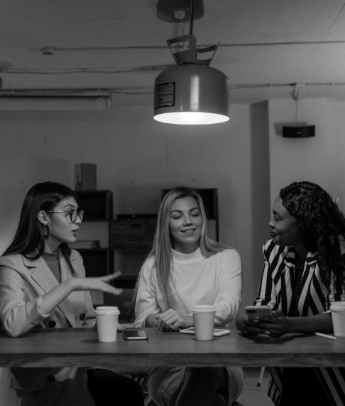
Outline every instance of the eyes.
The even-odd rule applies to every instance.
[[[184,215],[182,212],[175,212],[171,214],[171,219],[176,220],[180,219],[185,216]],[[199,210],[195,210],[190,213],[190,217],[197,218],[201,216],[201,214]]]

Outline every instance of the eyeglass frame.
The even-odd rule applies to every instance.
[[[62,213],[66,214],[65,217],[67,219],[69,215],[69,219],[71,223],[71,224],[75,224],[78,220],[78,218],[82,221],[84,213],[84,210],[74,209],[74,210],[56,211],[46,211],[46,213]],[[72,219],[72,214],[75,213],[76,213],[76,217],[74,221]]]

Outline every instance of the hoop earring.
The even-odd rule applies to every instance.
[[[47,239],[48,239],[51,233],[51,230],[49,225],[48,224],[44,224],[43,227],[43,234],[46,240]]]

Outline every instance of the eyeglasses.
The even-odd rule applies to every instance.
[[[78,219],[79,217],[80,221],[82,221],[84,212],[84,210],[80,210],[79,209],[75,210],[59,211],[46,211],[46,213],[63,213],[68,221],[68,218],[71,223],[75,223]]]

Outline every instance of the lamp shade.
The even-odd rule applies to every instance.
[[[155,82],[154,105],[154,119],[161,122],[173,124],[188,125],[193,125],[214,124],[229,121],[229,105],[228,82],[227,76],[218,70],[205,65],[190,64],[171,66],[158,75]]]

